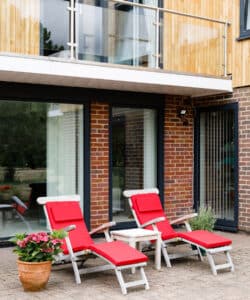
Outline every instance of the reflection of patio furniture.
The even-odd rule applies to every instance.
[[[0,185],[0,202],[3,204],[8,204],[7,199],[9,199],[9,194],[12,187],[11,185]]]
[[[37,203],[36,201],[38,197],[42,196],[46,196],[46,183],[31,183],[29,185],[31,189],[30,194],[27,200],[28,201],[24,201],[15,195],[11,197],[12,205],[13,208],[15,209],[16,213],[22,221],[27,227],[30,232],[31,230],[30,222],[27,220],[30,218],[42,220],[44,217],[42,209]]]
[[[9,185],[1,185],[0,188],[0,192],[5,191],[11,189],[11,186]]]
[[[32,229],[29,223],[26,219],[25,217],[25,213],[28,209],[28,206],[21,200],[16,196],[12,196],[11,198],[12,202],[13,200],[12,209],[15,209],[16,213],[24,224],[26,225],[29,231],[32,231]]]
[[[143,267],[146,265],[147,257],[143,254],[135,249],[124,243],[119,241],[112,241],[108,233],[108,228],[113,225],[112,223],[106,224],[89,233],[85,224],[79,202],[81,198],[77,195],[72,196],[42,197],[38,199],[38,203],[44,206],[44,210],[47,218],[48,224],[50,230],[56,230],[64,228],[68,228],[69,234],[65,239],[65,242],[63,246],[63,253],[59,259],[63,261],[70,261],[74,270],[76,283],[81,283],[80,274],[83,274],[113,269],[115,272],[123,294],[127,294],[127,288],[141,285],[148,289],[148,282],[145,275]],[[99,257],[108,264],[80,269],[79,269],[76,261],[88,253],[91,253]],[[136,267],[140,268],[141,279],[129,282],[125,282],[123,276],[122,271]],[[106,242],[95,243],[91,237],[91,234],[103,231],[108,241]]]
[[[13,206],[8,204],[0,204],[0,209],[2,216],[2,226],[4,226],[6,221],[6,214],[8,211],[12,211],[13,210]]]

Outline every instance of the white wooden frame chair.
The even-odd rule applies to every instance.
[[[68,235],[63,246],[63,252],[59,254],[55,261],[59,262],[70,262],[71,261],[77,285],[81,283],[80,273],[81,274],[91,273],[113,269],[115,272],[123,294],[127,294],[127,288],[143,285],[145,289],[149,289],[149,285],[143,267],[146,266],[148,258],[142,253],[122,242],[116,241],[112,241],[108,231],[109,227],[114,225],[114,222],[104,224],[89,233],[86,227],[79,203],[80,199],[80,195],[66,195],[68,196],[46,197],[40,197],[36,200],[39,204],[43,205],[49,231],[61,229],[68,231]],[[106,264],[98,266],[79,269],[77,262],[83,260],[89,254],[93,254],[101,258]],[[141,279],[128,282],[125,282],[122,272],[127,269],[135,268],[139,268]],[[91,235],[98,232],[104,232],[107,242],[96,243],[92,240]]]
[[[171,267],[171,260],[182,257],[196,255],[203,261],[200,249],[204,250],[206,254],[213,274],[217,276],[217,270],[226,269],[234,270],[234,266],[229,252],[232,248],[231,244],[231,240],[216,234],[203,230],[198,230],[192,231],[188,221],[197,215],[195,213],[184,216],[170,222],[167,219],[159,198],[159,191],[156,187],[151,189],[129,190],[125,190],[123,194],[129,199],[129,204],[138,227],[156,230],[161,232],[161,248],[167,267]],[[179,241],[195,246],[197,250],[193,250],[188,252],[169,254],[167,250],[167,245],[174,242],[178,242]],[[226,263],[220,264],[215,263],[214,255],[218,253],[224,253],[226,257]],[[174,230],[172,226],[175,224],[185,224],[187,232],[179,232]]]

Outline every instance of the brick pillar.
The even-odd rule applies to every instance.
[[[90,180],[91,180],[90,184],[91,194],[90,199],[91,203],[90,207],[91,223],[91,228],[95,228],[97,226],[106,222],[108,222],[109,218],[109,149],[109,105],[93,102],[91,106],[90,139]]]
[[[169,97],[166,98],[164,118],[164,189],[165,208],[167,216],[172,219],[176,217],[191,212],[193,205],[193,193],[192,189],[193,183],[193,115],[192,108],[188,100],[182,97]],[[184,125],[182,120],[177,115],[177,110],[183,107],[187,109],[187,113],[185,117],[188,121],[188,125]]]
[[[143,188],[143,125],[144,119],[143,121],[143,116],[140,111],[136,117],[134,113],[131,117],[126,115],[126,147],[125,152],[126,150],[125,157],[126,161],[125,178],[125,183],[126,189],[138,189]]]
[[[239,133],[239,181],[238,185],[239,191],[239,229],[244,230],[250,232],[250,87],[245,87],[234,90],[233,99],[239,102],[239,122],[238,126],[239,130],[238,135]]]

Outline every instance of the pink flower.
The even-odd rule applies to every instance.
[[[17,240],[17,245],[21,248],[25,248],[26,247],[26,243],[23,239],[23,241],[19,240],[18,242]]]
[[[39,241],[44,242],[48,242],[49,240],[49,238],[47,234],[48,233],[40,232],[38,233],[37,234]]]
[[[52,239],[51,241],[53,245],[60,244],[61,244],[61,240],[57,239]]]
[[[63,250],[59,248],[63,242],[63,240],[59,238],[54,237],[53,233],[48,235],[46,232],[40,232],[36,233],[32,233],[26,236],[23,234],[17,234],[15,242],[18,247],[14,250],[22,261],[23,257],[25,261],[41,261],[52,260],[54,255],[56,255]]]
[[[32,241],[37,242],[39,241],[37,236],[33,236],[32,239]]]

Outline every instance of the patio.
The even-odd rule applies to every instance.
[[[95,299],[99,300],[106,299],[190,299],[231,299],[235,300],[242,299],[249,299],[250,295],[250,287],[249,283],[250,273],[250,235],[241,232],[236,234],[226,233],[222,232],[221,234],[232,239],[233,243],[232,258],[235,265],[235,273],[221,271],[217,276],[213,276],[208,263],[199,261],[195,258],[191,258],[179,260],[173,263],[173,268],[167,269],[163,263],[160,272],[154,269],[154,261],[152,256],[145,270],[150,284],[150,290],[138,289],[130,289],[128,295],[123,296],[113,271],[109,271],[92,274],[82,275],[82,284],[78,285],[75,284],[71,266],[57,267],[53,269],[47,288],[43,292],[30,293],[24,292],[18,279],[15,261],[16,257],[12,252],[12,248],[4,248],[0,249],[0,255],[1,259],[0,268],[0,299],[75,299]],[[92,259],[86,262],[91,263]],[[97,260],[93,262],[96,264]]]

